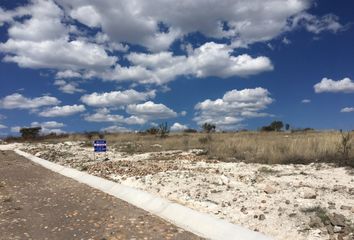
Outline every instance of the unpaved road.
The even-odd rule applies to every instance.
[[[0,151],[0,239],[8,240],[14,239],[101,239],[200,239],[200,238],[125,202],[82,184],[41,167],[18,155],[11,151]]]

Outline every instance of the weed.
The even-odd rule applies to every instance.
[[[325,224],[325,223],[329,221],[328,212],[323,208],[319,206],[315,206],[315,207],[304,208],[300,210],[304,213],[313,213],[322,220],[320,221]]]
[[[338,150],[339,153],[347,165],[348,163],[349,165],[349,160],[350,156],[349,155],[351,148],[351,136],[349,132],[345,133],[341,132],[341,139],[340,144]]]
[[[280,171],[276,170],[266,167],[262,166],[264,167],[262,167],[257,170],[261,173],[268,174],[275,174],[280,173],[278,172]]]

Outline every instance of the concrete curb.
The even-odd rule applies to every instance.
[[[238,239],[241,240],[269,240],[273,239],[256,232],[252,231],[248,229],[204,213],[201,213],[181,205],[177,204],[143,191],[126,186],[98,177],[67,167],[39,158],[17,149],[13,150],[18,154],[48,169],[68,177],[123,200],[139,208],[143,209],[164,219],[172,223],[177,226],[207,239],[224,240]]]

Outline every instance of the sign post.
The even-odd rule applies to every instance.
[[[96,153],[100,153],[102,152],[107,153],[107,144],[106,140],[102,139],[97,139],[99,140],[94,140],[94,145],[93,143],[94,150],[94,160],[96,160],[96,155],[95,155]],[[107,154],[106,157],[107,159]]]

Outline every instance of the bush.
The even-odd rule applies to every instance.
[[[214,132],[216,128],[216,125],[214,124],[208,123],[204,123],[202,126],[203,131],[207,133]]]
[[[159,129],[155,127],[150,127],[152,128],[147,129],[145,132],[152,135],[156,135],[159,131]]]
[[[266,126],[263,126],[261,129],[261,131],[281,131],[281,130],[284,126],[284,125],[282,121],[273,121],[270,125]]]
[[[189,128],[187,129],[186,129],[182,132],[187,133],[196,133],[197,131],[197,130]]]
[[[170,129],[166,121],[165,123],[161,123],[159,126],[159,131],[158,131],[161,138],[167,137],[170,131]]]
[[[27,139],[34,139],[38,137],[39,135],[40,130],[41,132],[41,127],[33,127],[31,128],[21,128],[20,131],[22,138]]]
[[[261,131],[270,132],[275,130],[270,126],[263,126],[261,129]]]

